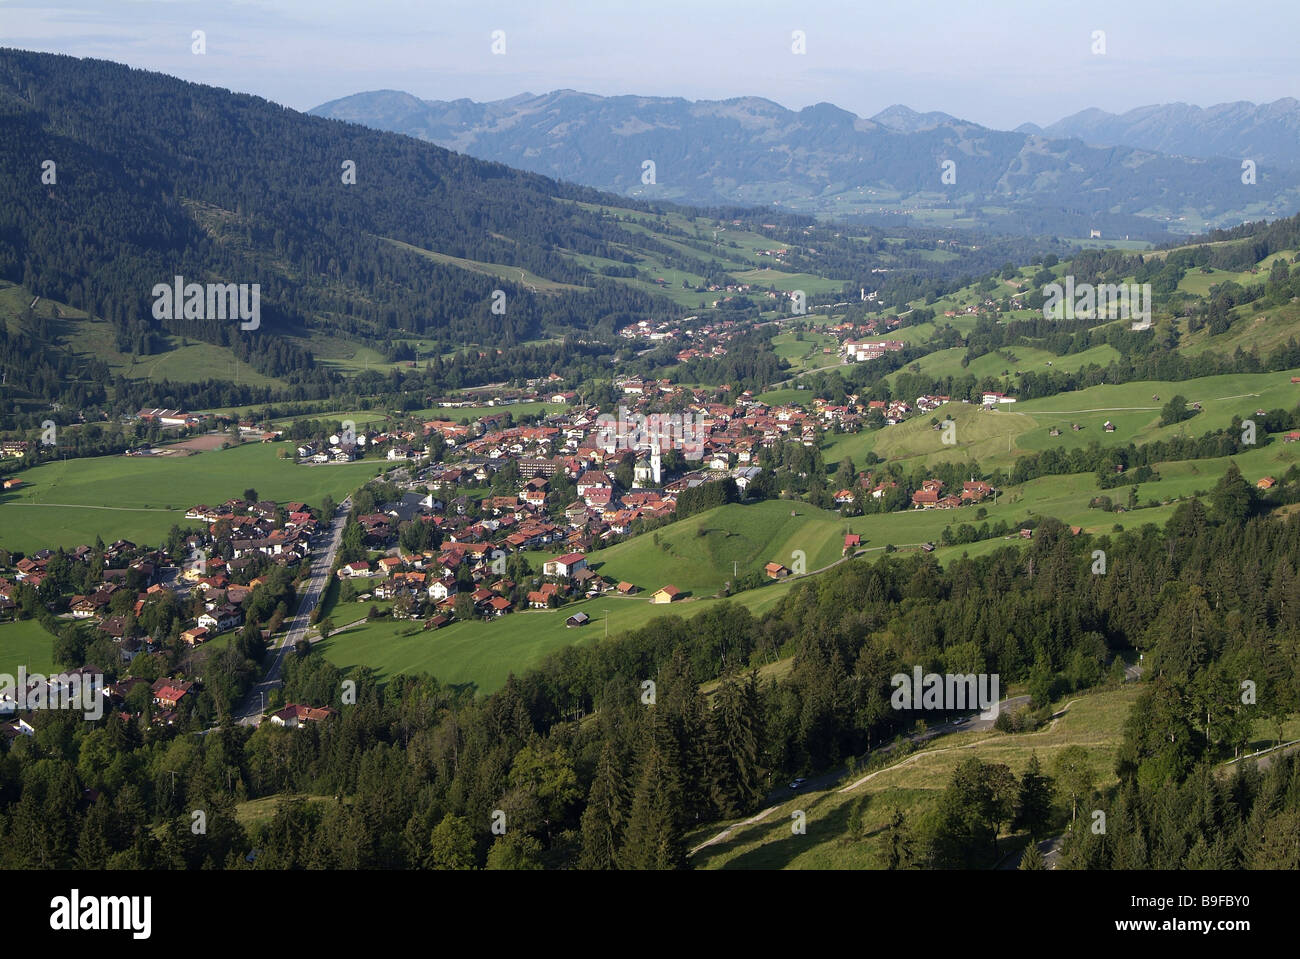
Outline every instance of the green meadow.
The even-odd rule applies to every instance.
[[[25,667],[29,673],[41,673],[47,675],[54,671],[53,652],[54,637],[37,620],[22,620],[14,622],[0,623],[0,673],[16,676],[19,666]]]
[[[280,449],[292,450],[289,443],[248,443],[241,446],[187,456],[145,457],[109,456],[50,462],[20,473],[23,487],[0,495],[0,547],[28,552],[42,548],[93,543],[98,535],[108,542],[121,538],[143,543],[161,542],[173,524],[187,526],[184,514],[191,505],[210,504],[239,496],[250,486],[264,499],[318,504],[327,492],[338,502],[373,476],[381,463],[377,460],[326,466],[299,466],[278,456]]]
[[[1137,684],[1090,693],[1071,700],[1064,714],[1039,732],[1013,735],[992,731],[957,733],[941,736],[926,747],[873,774],[850,775],[833,788],[792,795],[755,822],[735,827],[727,838],[698,850],[691,860],[696,869],[878,869],[885,868],[885,833],[893,808],[901,809],[911,820],[939,799],[960,762],[972,755],[987,763],[1003,763],[1019,777],[1034,753],[1049,772],[1057,754],[1070,744],[1084,747],[1095,772],[1097,789],[1106,789],[1118,782],[1113,771],[1126,717],[1141,689]],[[688,833],[687,848],[695,848],[716,836],[731,823],[714,823]],[[797,835],[791,828],[792,815],[798,810],[806,815],[806,833]],[[855,839],[848,825],[854,809],[862,824]],[[1013,840],[1004,849],[1021,844]]]

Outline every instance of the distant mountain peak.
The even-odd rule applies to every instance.
[[[949,123],[962,122],[947,113],[936,111],[921,113],[903,104],[894,104],[869,118],[874,122],[893,130],[909,133],[931,129]]]

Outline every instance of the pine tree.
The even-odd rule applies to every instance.
[[[724,816],[735,816],[751,809],[763,794],[761,772],[758,761],[761,750],[756,677],[752,675],[744,686],[732,681],[725,681],[718,691],[715,707],[709,719],[712,758],[709,767],[711,791],[719,813]]]
[[[578,868],[593,870],[607,870],[619,868],[618,849],[628,813],[625,780],[612,742],[606,741],[602,750],[596,773],[581,820],[582,846]]]
[[[905,815],[901,809],[895,807],[891,811],[886,830],[887,841],[886,868],[892,870],[913,866],[913,838],[907,826]]]
[[[620,866],[631,869],[672,869],[684,867],[686,858],[681,824],[683,807],[675,743],[655,705],[644,732],[644,745],[637,785],[628,822],[625,842],[618,859]]]
[[[1040,763],[1035,753],[1032,754],[1026,770],[1020,781],[1013,823],[1013,828],[1024,828],[1029,831],[1031,840],[1036,840],[1042,836],[1050,820],[1052,807],[1053,780],[1042,773]]]
[[[1040,850],[1035,842],[1031,842],[1024,852],[1018,867],[1021,870],[1044,870],[1046,866]]]

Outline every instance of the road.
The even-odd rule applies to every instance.
[[[264,696],[281,684],[280,674],[285,654],[300,640],[304,638],[310,622],[310,615],[324,593],[336,553],[340,545],[344,528],[352,505],[349,497],[339,505],[331,522],[328,544],[324,556],[319,558],[313,550],[312,570],[301,599],[298,611],[288,622],[288,627],[283,642],[273,651],[271,661],[261,681],[254,685],[236,711],[236,723],[257,726],[263,718]]]

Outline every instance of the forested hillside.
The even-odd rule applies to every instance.
[[[787,776],[834,765],[901,732],[915,716],[890,708],[890,674],[911,669],[998,671],[1006,684],[1024,683],[1034,708],[1123,679],[1119,653],[1144,652],[1147,676],[1114,767],[1119,790],[1096,797],[1132,828],[1068,847],[1069,860],[1094,866],[1215,864],[1297,866],[1295,849],[1273,842],[1274,827],[1295,828],[1295,761],[1280,758],[1263,780],[1243,766],[1229,790],[1218,785],[1211,767],[1240,753],[1254,723],[1279,721],[1295,708],[1300,652],[1300,517],[1261,517],[1249,483],[1230,473],[1205,504],[1189,501],[1163,529],[1079,538],[1058,523],[1043,521],[1027,551],[1007,549],[940,567],[924,555],[855,561],[808,582],[762,617],[725,605],[686,622],[670,616],[617,640],[565,649],[485,700],[427,677],[399,676],[382,686],[362,670],[352,705],[340,672],[316,653],[290,661],[285,694],[290,701],[328,703],[342,711],[339,721],[297,730],[225,726],[203,737],[175,737],[110,717],[101,729],[59,711],[41,714],[35,738],[20,737],[0,762],[0,861],[6,866],[281,867],[507,867],[664,868],[687,864],[686,831],[711,820],[748,814]],[[990,838],[1012,817],[974,807],[957,819],[955,800],[898,820],[880,843],[897,842],[894,866],[976,865],[997,854]],[[1069,820],[1069,809],[1049,799],[1031,817],[1034,832]],[[1136,831],[1150,808],[1191,805],[1196,815],[1161,816],[1158,834]],[[779,656],[793,656],[793,667],[781,678],[758,679],[753,670]],[[250,818],[250,800],[276,796],[297,797]],[[208,834],[191,835],[188,810],[208,809]],[[87,787],[113,797],[86,807],[77,800]],[[698,684],[716,676],[723,680],[707,699]],[[1107,554],[1107,572],[1095,573],[1096,549]],[[1251,702],[1239,694],[1246,679],[1255,686]],[[250,845],[261,850],[252,865],[243,858]],[[1075,804],[1096,792],[1078,785]]]

